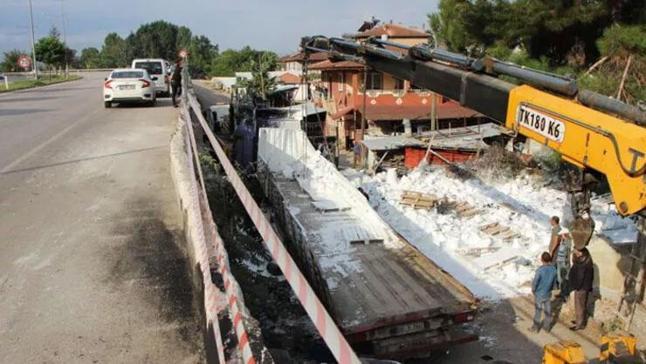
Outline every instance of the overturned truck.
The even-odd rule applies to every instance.
[[[257,174],[265,193],[275,208],[275,219],[286,238],[291,253],[344,334],[356,351],[363,355],[386,359],[403,359],[425,357],[456,344],[477,340],[476,336],[463,331],[462,324],[473,320],[476,308],[475,299],[471,292],[394,232],[376,213],[362,194],[328,161],[313,148],[303,131],[296,129],[262,128],[259,133]]]

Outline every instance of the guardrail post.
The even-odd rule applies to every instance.
[[[3,78],[4,76],[4,82],[6,90],[10,89],[9,88],[8,80],[8,76],[4,75]]]

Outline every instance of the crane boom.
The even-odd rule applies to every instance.
[[[589,100],[591,91],[578,90],[574,82],[562,77],[537,71],[529,72],[519,66],[498,61],[475,60],[465,56],[421,46],[412,47],[382,41],[360,44],[340,38],[319,37],[303,38],[302,47],[307,51],[329,50],[334,58],[359,60],[374,69],[411,82],[415,85],[442,95],[499,122],[507,128],[549,147],[561,154],[566,161],[585,170],[592,169],[604,174],[607,178],[615,204],[619,213],[625,216],[646,212],[646,128],[639,125],[646,120],[645,112],[608,98],[599,108],[610,105],[605,113],[584,105],[571,97],[577,94],[585,94]],[[487,68],[499,71],[506,71],[513,76],[529,75],[526,84],[517,85],[483,73]],[[408,49],[407,55],[385,49],[383,44]],[[618,113],[626,110],[623,116],[634,117],[631,122],[612,115],[611,111]]]

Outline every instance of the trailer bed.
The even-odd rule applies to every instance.
[[[259,147],[259,165],[257,174],[267,196],[275,207],[275,215],[282,231],[290,240],[290,251],[345,335],[358,351],[384,358],[402,358],[418,356],[459,342],[474,340],[474,336],[459,331],[457,325],[472,320],[475,309],[475,300],[470,291],[399,236],[375,213],[366,200],[329,162],[317,160],[314,149],[305,148],[306,156],[301,155],[301,130],[261,129]],[[286,153],[277,158],[275,153]],[[282,159],[278,164],[275,158]],[[287,139],[296,138],[296,142]]]

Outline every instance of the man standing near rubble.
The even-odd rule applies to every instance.
[[[542,265],[537,270],[532,285],[532,292],[535,298],[535,314],[533,320],[533,325],[529,330],[533,332],[539,332],[542,327],[548,333],[551,329],[552,320],[551,305],[551,294],[555,284],[557,274],[555,266],[552,263],[552,256],[547,252],[543,252],[541,256]],[[542,321],[540,315],[543,314]]]
[[[558,247],[560,239],[559,235],[559,231],[561,230],[560,222],[560,218],[557,216],[552,216],[549,222],[552,227],[551,231],[551,235],[549,244],[548,251],[554,261],[556,257],[556,251]]]
[[[576,319],[574,325],[569,328],[574,331],[585,329],[587,322],[587,300],[593,286],[594,274],[593,262],[587,247],[580,250],[574,250],[573,257],[573,265],[570,270],[568,279],[570,288],[574,293],[575,315]]]
[[[562,299],[563,301],[567,300],[569,293],[568,277],[571,264],[571,256],[572,244],[570,232],[567,228],[562,228],[559,233],[559,242],[556,251],[556,258],[557,280],[560,291],[557,297]]]

